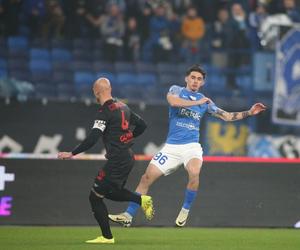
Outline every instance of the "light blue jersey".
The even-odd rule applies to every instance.
[[[211,114],[216,112],[217,106],[213,103],[209,104],[205,104],[192,106],[188,107],[169,107],[169,130],[167,138],[166,143],[171,144],[180,144],[195,143],[193,142],[199,143],[199,132],[201,119],[204,115],[207,112]],[[195,101],[200,99],[204,97],[203,93],[188,91],[186,88],[174,85],[169,89],[169,94],[175,95],[183,99]]]

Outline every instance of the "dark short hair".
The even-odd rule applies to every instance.
[[[200,73],[202,74],[204,79],[205,79],[206,75],[206,73],[203,68],[200,68],[202,67],[198,64],[195,64],[193,65],[189,68],[188,69],[186,72],[186,76],[188,76],[191,72],[195,71]]]

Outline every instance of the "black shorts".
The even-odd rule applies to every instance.
[[[122,189],[125,185],[131,170],[134,164],[134,155],[130,152],[131,153],[125,152],[120,152],[116,157],[112,157],[108,159],[103,168],[99,171],[97,177],[96,175],[95,181],[93,187],[96,192],[101,195],[106,195],[112,191],[109,190],[116,191]]]
[[[107,197],[111,195],[112,193],[116,192],[121,189],[115,184],[109,181],[104,179],[100,180],[99,181],[96,177],[94,184],[92,188],[92,192],[93,191],[98,195],[102,197]]]

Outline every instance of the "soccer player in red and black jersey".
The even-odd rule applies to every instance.
[[[100,170],[91,190],[89,198],[94,215],[102,231],[102,236],[95,239],[86,241],[88,243],[114,243],[114,239],[111,232],[109,224],[108,213],[106,206],[103,201],[103,197],[115,201],[131,201],[137,203],[143,208],[145,215],[148,220],[152,219],[154,213],[152,199],[150,196],[136,194],[124,188],[126,182],[129,174],[134,164],[134,156],[131,147],[133,143],[133,139],[143,133],[146,128],[144,120],[136,114],[125,104],[112,98],[111,91],[111,85],[108,79],[104,78],[100,78],[93,84],[93,91],[98,103],[101,104],[96,116],[93,127],[86,139],[71,152],[58,152],[58,159],[68,159],[76,155],[89,149],[102,137],[106,150],[106,155],[107,161],[104,166]]]

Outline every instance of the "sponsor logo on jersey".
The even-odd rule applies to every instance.
[[[133,135],[131,131],[128,132],[120,136],[120,141],[126,144],[126,143],[130,143],[128,142],[132,141],[133,137]]]
[[[179,115],[182,116],[192,118],[198,121],[200,121],[201,117],[200,113],[189,109],[183,108],[182,107],[179,111]]]
[[[193,123],[189,123],[177,122],[176,125],[177,126],[189,129],[190,130],[194,130],[199,131],[199,127],[196,127]]]

